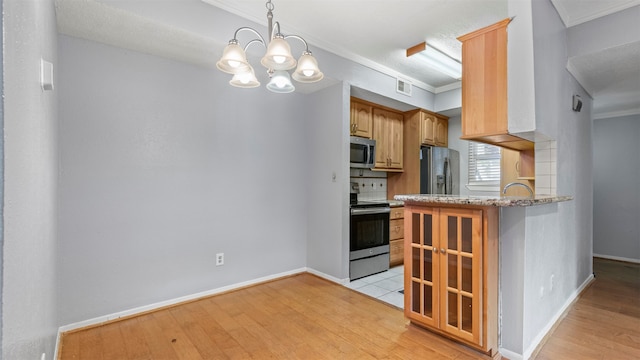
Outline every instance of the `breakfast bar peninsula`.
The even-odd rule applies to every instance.
[[[503,273],[518,270],[506,268],[504,263],[500,265],[502,244],[509,241],[509,247],[524,247],[524,233],[501,228],[501,217],[508,216],[507,223],[518,227],[518,218],[526,216],[525,207],[552,206],[546,211],[554,211],[553,204],[573,199],[567,196],[504,197],[421,195],[396,195],[394,199],[404,201],[404,260],[405,315],[413,323],[464,343],[494,357],[499,357],[497,337],[511,326],[517,327],[518,320],[505,319],[512,307],[516,307],[519,300],[502,297],[499,310],[499,299],[506,288],[517,287],[512,278]],[[520,261],[516,258],[507,262],[509,267]],[[499,313],[502,313],[502,329],[499,323]]]

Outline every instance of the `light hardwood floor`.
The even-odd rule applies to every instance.
[[[634,264],[595,258],[594,265],[595,281],[584,291],[579,299],[566,313],[563,319],[543,344],[534,360],[593,359],[640,359],[640,264]]]
[[[59,359],[356,359],[489,359],[483,355],[407,323],[401,310],[349,289],[308,274],[302,274],[215,296],[81,331],[67,333],[62,336]],[[537,355],[537,359],[640,359],[640,265],[625,266],[620,263],[595,261],[596,280],[572,308]]]
[[[87,330],[63,335],[60,359],[278,359],[487,359],[474,351],[413,326],[408,326],[401,310],[360,293],[309,274],[301,274],[185,304]]]

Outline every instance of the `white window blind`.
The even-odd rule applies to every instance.
[[[500,148],[496,146],[470,141],[469,146],[468,179],[468,184],[472,186],[489,186],[491,187],[500,186],[500,163],[501,155]]]

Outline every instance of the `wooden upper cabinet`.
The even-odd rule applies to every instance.
[[[422,145],[426,145],[446,147],[448,146],[448,118],[443,116],[428,112],[424,110],[419,110],[420,124],[420,141]]]
[[[420,114],[421,143],[427,145],[435,145],[436,131],[436,124],[437,120],[435,115],[421,111]]]
[[[462,61],[463,65],[462,86],[462,133],[464,137],[503,134],[508,133],[507,100],[507,27],[510,20],[508,19],[498,23],[458,38],[462,43]]]
[[[373,135],[372,127],[373,129],[373,107],[372,105],[360,102],[351,98],[350,125],[350,134],[353,136],[357,136],[371,139]]]
[[[437,117],[435,127],[435,137],[434,142],[436,146],[444,147],[448,147],[448,119],[440,117]]]
[[[437,146],[448,147],[448,117],[422,109],[416,109],[404,113],[403,132],[403,172],[389,173],[387,179],[387,196],[392,199],[394,195],[403,194],[413,194],[420,193],[420,148],[425,145],[430,146]],[[425,134],[431,134],[431,136],[425,136]]]
[[[504,189],[507,184],[514,182],[518,182],[528,186],[535,192],[535,171],[533,162],[533,150],[523,151],[520,152],[504,148],[503,147],[501,154],[500,189]],[[513,196],[530,196],[529,192],[524,188],[519,186],[509,187],[506,195]]]
[[[519,137],[509,134],[508,129],[507,57],[507,27],[511,19],[507,19],[458,38],[462,43],[462,134],[461,139],[479,141],[517,150],[533,149],[533,143]]]
[[[383,109],[373,108],[373,137],[376,141],[376,153],[375,170],[398,171],[402,171],[403,167],[403,114]]]

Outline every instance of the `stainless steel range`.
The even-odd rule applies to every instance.
[[[350,280],[354,280],[360,278],[384,271],[389,270],[389,229],[390,207],[388,203],[380,202],[357,202],[357,196],[352,195],[352,200],[350,206]]]

